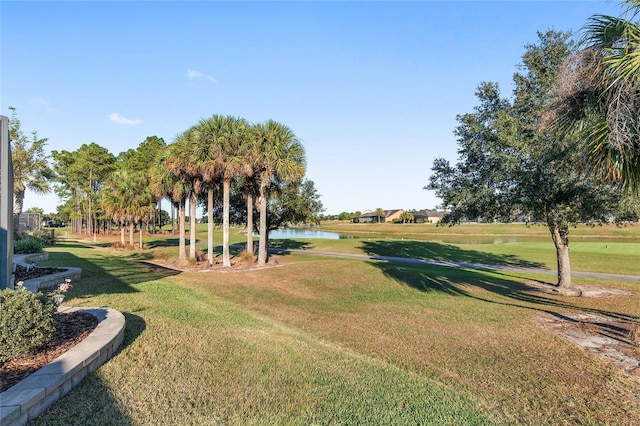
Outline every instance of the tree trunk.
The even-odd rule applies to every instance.
[[[552,238],[556,248],[558,281],[557,285],[559,293],[567,295],[580,295],[580,291],[573,288],[571,280],[571,270],[570,266],[568,229],[558,229],[558,227],[554,225],[549,225]]]
[[[178,207],[179,225],[179,261],[186,261],[186,254],[185,231],[185,226],[186,222],[185,218],[186,214],[185,210],[186,208],[186,199],[182,199]]]
[[[21,214],[23,210],[25,191],[23,190],[15,191],[14,189],[13,198],[13,216],[17,216]]]
[[[92,211],[91,198],[89,195],[87,202],[87,216],[86,214],[87,226],[86,231],[87,235],[91,235],[93,234],[92,229]]]
[[[230,191],[231,179],[224,179],[223,184],[223,266],[227,267],[231,266],[229,248],[229,225],[230,203]]]
[[[196,260],[196,218],[197,198],[193,193],[190,199],[190,237],[189,258],[192,260]]]
[[[142,250],[143,248],[143,228],[141,223],[139,231],[139,249]]]
[[[175,235],[175,205],[172,200],[171,205],[171,234],[174,235]]]
[[[134,231],[134,224],[132,220],[129,225],[129,243],[131,246],[133,248],[135,244]]]
[[[252,254],[254,253],[253,246],[253,195],[249,189],[247,196],[247,225],[246,223],[247,231],[246,229],[247,235],[247,240],[246,249],[247,253]]]
[[[125,223],[123,222],[121,222],[120,233],[120,240],[122,245],[124,246],[125,244]]]
[[[214,197],[214,193],[213,188],[208,188],[208,195],[207,205],[208,211],[207,210],[208,225],[208,249],[207,258],[210,266],[214,264],[214,228],[213,219]]]
[[[259,200],[260,213],[259,238],[258,265],[265,265],[267,261],[268,257],[267,230],[267,209],[266,188],[261,185],[260,190]]]

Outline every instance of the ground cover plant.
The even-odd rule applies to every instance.
[[[123,311],[127,320],[123,350],[35,423],[40,424],[276,424],[636,424],[640,422],[640,381],[540,326],[540,317],[588,312],[637,318],[640,306],[636,283],[587,282],[631,291],[631,297],[569,298],[536,292],[529,278],[517,274],[295,255],[277,256],[277,266],[232,272],[180,272],[144,262],[143,252],[123,252],[69,241],[50,249],[49,266],[82,266],[83,278],[67,295],[73,306],[107,306]]]

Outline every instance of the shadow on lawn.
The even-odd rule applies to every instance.
[[[310,250],[314,248],[314,245],[309,242],[290,239],[278,239],[274,240],[269,240],[269,249],[282,250],[288,250],[292,249],[303,250]]]
[[[481,271],[462,268],[427,265],[417,265],[388,262],[368,262],[372,265],[380,269],[384,275],[400,283],[424,292],[439,292],[454,296],[460,296],[472,298],[480,301],[533,310],[546,313],[565,320],[576,321],[560,312],[568,310],[600,315],[612,319],[632,324],[640,320],[640,316],[631,315],[582,306],[571,303],[572,297],[548,295],[539,291],[536,287],[529,286],[517,280],[518,274],[495,271]],[[626,341],[628,330],[613,326],[599,324],[602,329],[612,329],[605,333],[610,337],[620,341]],[[470,286],[478,287],[505,299],[483,297],[466,290]]]
[[[520,258],[516,255],[499,255],[481,252],[474,250],[466,250],[453,245],[434,242],[414,241],[400,241],[396,240],[390,241],[375,240],[373,241],[363,241],[361,245],[362,250],[369,255],[374,256],[387,256],[437,260],[441,261],[464,262],[492,265],[508,265],[521,267],[540,268],[545,266],[541,263],[527,261]]]
[[[49,259],[42,262],[41,266],[78,267],[82,269],[81,280],[72,287],[69,293],[69,297],[77,297],[82,298],[102,294],[125,293],[138,292],[132,285],[155,280],[179,274],[181,272],[145,262],[146,253],[134,252],[125,256],[115,256],[106,251],[92,252],[90,257],[83,258],[75,255],[72,251],[89,248],[81,243],[66,242],[64,246],[56,246],[56,248],[68,248],[70,251],[49,251]]]
[[[122,425],[129,425],[133,422],[120,407],[114,395],[120,391],[112,387],[95,372],[85,377],[80,384],[67,395],[57,401],[42,414],[28,424],[34,426],[69,425],[95,425],[99,424]]]

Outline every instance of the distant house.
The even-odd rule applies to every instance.
[[[404,209],[398,209],[394,210],[385,210],[385,213],[384,222],[392,222],[395,220],[399,220],[401,215],[404,213]]]
[[[384,210],[384,216],[381,216],[379,220],[378,216],[373,211],[369,210],[365,210],[360,217],[353,218],[353,223],[378,223],[378,220],[382,223],[387,222],[391,222],[396,219],[399,219],[404,211],[403,209],[395,209],[393,210]]]
[[[426,209],[422,210],[413,213],[415,223],[438,223],[442,217],[443,213],[433,210]]]

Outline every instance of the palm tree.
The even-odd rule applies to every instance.
[[[124,184],[128,183],[129,179],[128,173],[124,170],[116,170],[110,174],[102,188],[101,200],[101,204],[107,216],[120,225],[120,241],[123,246],[125,243],[125,232],[128,216],[126,209],[126,200],[131,194],[126,191]]]
[[[260,212],[260,219],[258,264],[265,265],[267,258],[267,238],[267,214],[268,190],[273,183],[278,180],[288,184],[299,183],[304,176],[306,168],[304,148],[292,130],[282,124],[269,119],[265,124],[257,124],[254,128],[254,143],[252,148],[256,169],[259,174],[259,194],[258,201]]]
[[[552,113],[552,123],[562,130],[572,132],[586,141],[586,167],[603,173],[604,178],[632,191],[639,192],[640,185],[640,95],[638,88],[640,76],[640,26],[625,17],[635,17],[640,11],[640,0],[626,0],[627,10],[621,17],[598,15],[591,16],[584,28],[584,48],[575,55],[565,65],[559,81],[559,100]]]
[[[208,263],[213,266],[214,260],[214,238],[213,240],[214,230],[213,214],[214,206],[214,192],[222,176],[223,153],[222,148],[224,144],[224,140],[230,137],[229,132],[229,122],[225,116],[214,115],[208,119],[202,119],[198,125],[198,137],[193,151],[194,161],[199,163],[207,195],[208,233]]]
[[[381,222],[381,217],[385,217],[385,212],[382,208],[378,208],[374,211],[374,215],[376,215],[379,223]]]
[[[125,169],[113,171],[108,179],[107,190],[103,192],[101,203],[105,213],[115,221],[120,222],[122,226],[121,233],[121,242],[124,242],[124,224],[128,221],[130,229],[130,243],[133,247],[133,231],[136,224],[139,224],[140,240],[139,248],[143,248],[142,239],[143,230],[142,223],[144,219],[148,220],[153,212],[154,206],[154,202],[152,193],[147,184],[148,181],[146,172],[132,172]]]
[[[189,259],[194,260],[196,256],[196,215],[197,199],[202,187],[202,179],[198,172],[197,166],[192,160],[191,151],[193,148],[193,142],[196,136],[195,131],[192,127],[176,137],[175,142],[168,147],[168,153],[165,159],[164,164],[168,171],[173,174],[175,178],[179,183],[184,191],[180,197],[180,244],[179,259],[184,260],[187,255],[183,252],[185,243],[185,221],[186,199],[189,198],[190,210],[190,242]]]
[[[246,170],[251,168],[249,152],[248,148],[249,142],[249,125],[245,119],[229,117],[230,137],[224,141],[223,150],[222,179],[223,177],[223,266],[230,266],[229,249],[229,236],[230,194],[231,182],[234,177],[240,174],[247,174]]]
[[[152,192],[157,199],[168,197],[172,206],[172,214],[174,206],[178,208],[180,212],[184,212],[185,201],[189,192],[189,185],[186,176],[174,175],[167,166],[169,157],[174,154],[172,149],[166,148],[158,158],[157,162],[151,167],[149,185]],[[186,250],[184,228],[184,214],[180,213],[181,223],[180,221],[179,256],[179,260],[186,260]]]
[[[244,192],[246,199],[247,218],[246,227],[246,249],[247,253],[253,255],[254,251],[253,244],[253,229],[254,225],[253,216],[254,200],[257,192],[258,184],[257,175],[253,166],[251,167],[247,167],[243,176],[244,185],[243,186]],[[250,157],[250,161],[253,165],[254,159]]]

